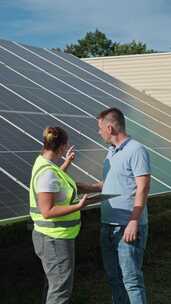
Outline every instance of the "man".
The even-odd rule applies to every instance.
[[[101,243],[104,266],[109,282],[112,288],[112,294],[113,304],[147,304],[146,299],[143,275],[142,270],[143,255],[147,236],[147,210],[146,203],[150,185],[150,167],[148,154],[144,146],[126,134],[125,125],[125,121],[123,113],[118,108],[110,108],[100,113],[98,119],[99,133],[105,142],[110,145],[108,153],[104,162],[103,177],[103,182],[102,193],[107,194],[119,194],[121,195],[102,203],[101,208],[101,219],[102,223],[101,236]]]

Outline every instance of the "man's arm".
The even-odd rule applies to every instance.
[[[76,185],[77,185],[78,193],[90,193],[101,192],[102,190],[103,183],[101,182],[93,183],[95,184],[83,183],[77,182]]]
[[[145,203],[146,203],[150,187],[150,173],[149,175],[145,175],[136,177],[136,184],[137,186],[133,210],[127,226],[124,232],[124,234],[123,239],[127,242],[131,242],[135,240],[136,240],[138,231],[138,226],[141,215],[144,208]]]

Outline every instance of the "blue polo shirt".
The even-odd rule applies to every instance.
[[[149,155],[143,145],[130,137],[128,137],[118,146],[111,146],[106,157],[104,161],[103,174],[103,186],[102,193],[107,194],[120,194],[120,196],[107,200],[101,204],[101,219],[102,223],[122,225],[127,225],[133,209],[134,205],[134,196],[136,192],[136,184],[135,177],[150,174],[150,164]],[[140,225],[144,225],[148,223],[147,206],[145,206],[140,220]]]

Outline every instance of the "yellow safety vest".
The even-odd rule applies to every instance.
[[[30,214],[32,219],[34,223],[34,229],[39,232],[44,234],[50,237],[62,239],[74,239],[78,235],[80,228],[80,211],[77,211],[70,214],[64,216],[60,216],[50,219],[45,219],[41,213],[37,202],[36,187],[36,183],[37,179],[43,171],[47,170],[52,170],[66,195],[66,198],[62,202],[58,202],[54,205],[59,205],[66,206],[71,204],[75,196],[77,190],[76,185],[73,179],[56,165],[46,160],[41,154],[36,160],[33,167],[31,180],[30,185]]]

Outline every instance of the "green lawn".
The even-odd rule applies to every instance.
[[[31,231],[26,229],[29,225],[25,223],[18,223],[11,226],[2,227],[0,231],[0,261],[1,265],[0,286],[0,304],[41,304],[41,289],[43,285],[42,274],[42,269],[38,259],[34,256],[31,240]],[[171,199],[167,198],[163,198],[157,201],[154,199],[149,202],[150,220],[150,224],[149,239],[145,257],[144,267],[145,279],[148,295],[148,304],[171,304],[171,287],[170,289],[171,271]],[[75,283],[73,295],[73,304],[111,304],[111,293],[106,281],[102,266],[99,245],[99,212],[95,210],[83,212],[83,228],[79,238],[77,241],[76,268]]]

